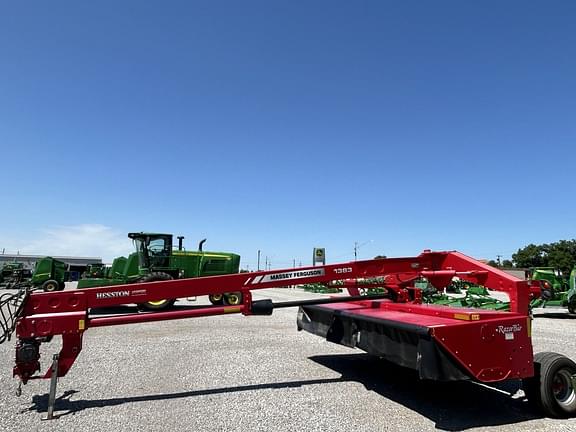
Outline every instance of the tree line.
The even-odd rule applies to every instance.
[[[576,264],[576,239],[570,240],[561,240],[557,242],[539,245],[531,244],[520,249],[512,255],[512,260],[504,260],[501,262],[498,260],[490,260],[487,264],[497,267],[511,268],[550,267],[561,270],[563,274],[568,274]]]

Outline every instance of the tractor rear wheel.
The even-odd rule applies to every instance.
[[[163,300],[145,302],[145,303],[137,304],[139,308],[144,310],[155,311],[163,310],[171,307],[175,303],[176,299],[163,299]],[[168,274],[160,272],[153,272],[143,278],[140,282],[144,283],[151,282],[173,280],[173,277]]]
[[[223,297],[224,297],[223,300],[225,305],[238,305],[242,304],[242,296],[241,292],[234,292],[230,293],[225,293]]]
[[[576,415],[576,392],[574,386],[574,382],[576,379],[576,363],[564,356],[553,352],[537,353],[534,357],[534,365],[535,373],[533,377],[524,380],[523,384],[524,390],[530,402],[542,410],[547,416],[559,418],[571,417]]]
[[[42,285],[42,289],[46,292],[51,292],[58,291],[59,289],[59,285],[58,281],[54,280],[46,280]]]

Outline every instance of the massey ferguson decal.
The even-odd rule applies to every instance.
[[[321,276],[325,275],[325,271],[322,267],[322,269],[317,269],[298,271],[289,272],[272,274],[264,276],[260,282],[269,282],[285,280],[290,280]]]
[[[253,285],[262,283],[280,281],[284,281],[301,279],[313,277],[324,276],[325,272],[324,267],[319,269],[313,269],[298,271],[276,273],[263,276],[258,276],[253,279],[249,278],[246,281],[244,285],[251,284]]]

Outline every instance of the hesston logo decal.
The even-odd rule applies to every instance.
[[[126,297],[130,296],[130,291],[126,290],[127,291],[122,291],[104,292],[96,293],[96,298],[98,299],[115,298],[122,297]]]

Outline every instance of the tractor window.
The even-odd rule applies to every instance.
[[[150,258],[150,263],[152,268],[169,267],[169,258],[171,254],[171,242],[165,237],[158,237],[154,238],[150,238],[148,244],[148,251]]]
[[[164,252],[165,250],[165,239],[163,238],[159,238],[155,239],[152,239],[149,244],[148,247],[149,251],[150,251],[155,254],[160,254]]]
[[[140,239],[134,239],[134,244],[138,255],[139,267],[143,268],[147,268],[149,267],[148,256],[146,252],[145,243]]]

